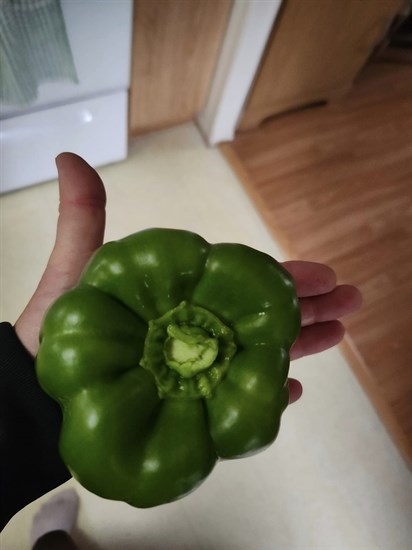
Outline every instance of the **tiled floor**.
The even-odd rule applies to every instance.
[[[291,366],[291,374],[304,382],[304,397],[285,412],[281,432],[276,443],[268,450],[252,458],[219,464],[202,487],[181,501],[155,509],[137,510],[125,504],[101,500],[78,486],[81,502],[77,538],[82,549],[223,549],[359,549],[408,550],[411,543],[410,521],[412,486],[411,476],[339,351],[335,349],[319,355],[297,361]],[[150,226],[180,227],[196,231],[212,242],[235,241],[251,245],[281,259],[281,252],[271,238],[233,173],[217,150],[206,148],[194,126],[188,125],[138,139],[132,144],[128,161],[98,170],[107,186],[108,202],[107,241]],[[14,321],[36,286],[52,245],[56,217],[57,193],[56,182],[51,182],[1,198],[1,318]],[[23,550],[27,548],[31,520],[42,499],[20,512],[4,530],[1,541],[2,550]]]

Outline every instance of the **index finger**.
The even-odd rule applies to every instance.
[[[287,261],[282,264],[285,269],[291,274],[295,284],[298,297],[300,298],[320,295],[330,293],[336,286],[337,279],[334,270],[326,265],[320,263],[303,261]]]

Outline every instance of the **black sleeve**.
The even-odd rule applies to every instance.
[[[0,323],[0,398],[1,408],[0,431],[1,481],[1,530],[11,517],[26,505],[69,479],[70,475],[58,454],[58,440],[61,423],[61,412],[59,406],[43,392],[36,379],[33,359],[18,339],[12,326],[8,323]]]

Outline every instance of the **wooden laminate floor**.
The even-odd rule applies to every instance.
[[[287,253],[296,258],[324,262],[336,269],[340,281],[359,285],[364,297],[364,308],[345,321],[348,336],[343,346],[353,368],[405,458],[412,464],[412,66],[374,63],[365,70],[349,95],[336,103],[273,118],[254,130],[238,134],[233,142],[222,147],[273,234],[282,243]]]

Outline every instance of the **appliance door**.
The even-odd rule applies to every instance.
[[[42,3],[32,2],[34,11],[22,15],[30,17],[30,25],[25,25],[18,14],[8,22],[6,39],[11,41],[2,56],[10,69],[5,75],[13,82],[12,92],[2,96],[0,104],[1,192],[5,192],[51,179],[57,177],[53,158],[60,152],[69,150],[81,155],[96,166],[124,159],[127,154],[127,92],[130,82],[130,71],[132,28],[132,0],[88,0],[82,3],[69,0],[46,0]],[[24,73],[19,69],[22,59],[29,59],[28,70],[29,76],[37,80],[34,90],[28,88]],[[45,7],[43,12],[35,11],[41,3]],[[71,58],[72,66],[67,70]],[[59,39],[65,37],[65,44]],[[31,49],[26,44],[34,44]]]

